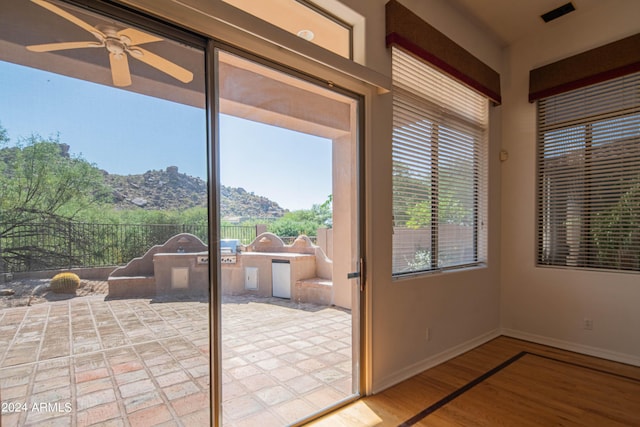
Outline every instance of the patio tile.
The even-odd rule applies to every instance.
[[[302,371],[290,366],[286,365],[281,367],[274,369],[270,371],[270,375],[282,382],[285,382],[291,379],[299,376],[303,374]]]
[[[318,369],[325,368],[326,364],[318,360],[313,358],[309,358],[298,363],[296,365],[297,368],[304,372],[311,372]]]
[[[39,393],[31,394],[30,401],[38,403],[42,402],[47,403],[66,402],[71,399],[71,391],[69,386],[61,387],[51,390],[44,391]]]
[[[285,344],[281,344],[276,346],[269,349],[272,354],[276,356],[287,353],[291,352],[295,349],[294,348],[288,345]]]
[[[96,379],[108,377],[110,375],[108,370],[105,368],[101,368],[97,369],[93,369],[88,371],[83,371],[76,373],[76,383],[80,383]]]
[[[208,364],[206,365],[202,365],[196,366],[187,370],[192,377],[198,379],[205,377],[206,377],[207,381],[208,381],[210,374],[210,369]]]
[[[152,381],[150,379],[146,379],[119,386],[119,391],[123,398],[125,398],[137,395],[142,394],[155,390],[156,388]]]
[[[200,388],[192,381],[188,381],[181,383],[172,385],[167,387],[163,387],[162,390],[167,398],[170,400],[172,400],[180,398],[200,392]]]
[[[285,362],[277,358],[273,357],[273,355],[268,356],[270,357],[255,363],[257,366],[266,371],[271,371],[277,368],[285,366],[286,364]]]
[[[249,392],[254,392],[261,389],[272,386],[276,385],[278,383],[270,376],[259,372],[259,374],[244,378],[239,381]]]
[[[160,376],[156,376],[155,379],[162,388],[168,386],[189,380],[188,375],[184,371],[180,370],[180,371],[173,372],[165,375]]]
[[[223,403],[230,400],[237,398],[244,395],[248,394],[248,391],[240,382],[233,381],[223,384],[222,395],[222,399]]]
[[[78,395],[90,393],[95,391],[102,390],[114,387],[111,377],[107,377],[84,382],[76,384],[76,388]]]
[[[294,396],[290,391],[283,387],[279,385],[271,387],[264,388],[253,393],[265,404],[269,406],[274,406],[283,402],[291,400]]]
[[[225,417],[230,420],[237,420],[258,412],[262,412],[264,408],[255,398],[250,395],[246,395],[223,402],[222,406]]]
[[[46,377],[38,379],[37,376],[33,388],[32,393],[36,394],[53,389],[65,387],[70,387],[71,383],[71,379],[68,375],[67,377],[54,377],[48,378]]]
[[[321,409],[330,405],[344,398],[345,395],[334,389],[324,387],[308,394],[304,396],[306,401],[308,401],[310,404],[318,409]]]
[[[154,406],[160,405],[164,402],[156,390],[124,399],[123,402],[127,413],[131,413]]]
[[[200,412],[204,409],[206,409],[207,415],[207,424],[209,421],[209,406],[211,403],[211,397],[208,392],[198,392],[174,399],[171,400],[171,405],[178,416],[182,416],[196,412]],[[198,425],[205,425],[203,424],[195,424]]]
[[[289,423],[293,423],[293,422],[314,412],[316,409],[303,399],[295,399],[282,404],[273,409],[275,412],[283,418]]]
[[[181,416],[181,420],[185,426],[205,426],[210,424],[211,412],[208,408],[206,409],[202,409],[198,411]],[[266,427],[261,422],[260,427]]]
[[[25,383],[25,385],[12,387],[4,387],[0,385],[0,389],[2,390],[2,397],[4,401],[24,401],[27,396],[28,391],[28,387]]]
[[[257,426],[264,427],[279,427],[287,423],[283,419],[276,415],[269,412],[263,412],[256,415],[249,416],[245,418],[231,424],[231,427],[253,427]]]
[[[257,362],[262,361],[266,359],[270,359],[273,357],[272,353],[267,350],[258,350],[260,351],[246,353],[244,357],[248,362],[253,364],[257,364]]]
[[[261,371],[255,367],[251,365],[247,365],[239,367],[230,369],[228,371],[231,376],[236,379],[240,379],[249,377],[257,374]]]
[[[297,363],[310,359],[310,356],[306,354],[293,351],[295,352],[292,352],[280,355],[279,356],[280,359],[285,361],[286,362],[290,365],[294,365]]]
[[[88,394],[78,396],[76,400],[76,407],[78,411],[84,410],[107,403],[116,402],[116,397],[115,393],[113,389],[106,389],[104,390],[98,391]]]
[[[111,367],[115,375],[140,370],[144,368],[142,364],[139,361],[135,360],[134,361],[126,362],[120,364],[112,365]]]
[[[149,366],[149,369],[153,376],[159,376],[178,371],[182,369],[180,365],[176,362],[169,355],[169,361],[157,365]]]
[[[107,426],[176,425],[178,416],[182,425],[207,425],[210,416],[209,327],[207,305],[197,301],[154,302],[144,299],[104,301],[104,297],[81,297],[29,307],[14,308],[0,311],[0,384],[4,397],[23,399],[30,393],[30,399],[73,403],[77,416],[71,417],[67,414],[44,414],[3,417],[3,425],[69,425],[73,427],[92,424]],[[223,306],[223,335],[226,339],[223,343],[223,417],[227,426],[282,425],[351,393],[350,319],[348,313],[332,309],[318,310],[316,306],[291,304],[285,300],[242,297],[239,304],[228,303]],[[261,319],[261,324],[247,327],[247,316]]]
[[[129,362],[139,359],[135,352],[130,348],[123,348],[115,350],[111,349],[106,351],[105,354],[111,366]]]
[[[179,364],[184,368],[189,368],[206,365],[208,366],[209,362],[210,361],[206,358],[200,355],[192,357],[185,359],[179,360]]]
[[[107,366],[105,360],[104,355],[100,353],[95,354],[79,356],[74,358],[74,363],[75,371],[78,372],[100,368]]]
[[[132,371],[121,374],[115,375],[115,382],[119,385],[127,384],[130,383],[141,380],[148,379],[149,377],[148,373],[143,369],[139,369],[141,370]]]
[[[332,387],[336,389],[340,393],[344,396],[348,396],[352,391],[353,387],[352,380],[350,377],[339,381],[332,383]]]
[[[173,417],[165,405],[161,404],[135,412],[129,415],[128,419],[132,427],[138,427],[136,426],[144,427],[157,425],[161,423],[169,421],[173,419]]]
[[[119,408],[117,403],[114,402],[94,407],[84,411],[77,412],[78,426],[87,426],[117,418],[119,417]]]
[[[48,426],[55,427],[64,427],[70,425],[72,417],[70,414],[63,414],[43,412],[28,412],[25,424],[25,426],[40,426],[44,424]]]
[[[337,370],[333,368],[326,369],[322,369],[311,374],[316,378],[324,383],[328,384],[342,379],[346,376],[344,372]]]
[[[306,394],[306,393],[319,387],[322,385],[318,380],[313,378],[309,376],[301,376],[288,381],[286,381],[286,385],[300,395]]]
[[[164,350],[162,350],[166,352],[165,353],[156,355],[156,356],[149,358],[147,358],[141,355],[143,359],[146,366],[150,367],[167,364],[168,363],[173,362],[173,358],[169,353]]]
[[[2,421],[3,425],[16,426],[22,425],[20,422],[21,417],[25,416],[21,413],[11,413],[9,414],[2,414]]]

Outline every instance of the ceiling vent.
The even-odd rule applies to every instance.
[[[540,16],[546,24],[547,23],[558,18],[576,10],[574,6],[571,2],[569,2]]]

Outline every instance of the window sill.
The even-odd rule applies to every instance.
[[[418,279],[426,278],[437,275],[447,275],[475,271],[489,268],[486,262],[472,264],[463,266],[446,268],[426,271],[422,271],[392,275],[392,282],[403,282]]]

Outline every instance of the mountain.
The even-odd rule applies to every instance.
[[[201,179],[179,172],[178,167],[171,166],[163,170],[152,170],[136,175],[122,175],[110,174],[103,170],[105,182],[112,190],[114,204],[116,208],[121,209],[141,208],[151,210],[177,210],[200,206],[205,208],[207,204],[207,183]],[[223,185],[220,190],[221,202],[221,217],[280,217],[287,211],[274,202],[265,197],[256,195],[241,188],[228,187]]]
[[[111,204],[117,209],[183,210],[191,207],[207,207],[207,183],[201,179],[180,173],[177,166],[170,166],[163,170],[150,170],[143,174],[123,175],[111,174],[104,170],[100,171],[103,175],[107,190],[105,199],[100,199]],[[226,218],[266,218],[281,217],[287,211],[274,202],[265,197],[256,195],[241,188],[227,187],[223,185],[220,189],[221,217]],[[34,159],[43,165],[55,165],[57,160],[53,158],[58,156],[67,161],[71,161],[70,146],[56,141],[39,142],[25,147],[16,146],[2,147],[2,143],[8,141],[0,125],[0,173],[11,175],[12,167],[23,167],[19,155],[29,147],[44,147]],[[45,149],[52,147],[52,143],[58,146],[59,150]]]

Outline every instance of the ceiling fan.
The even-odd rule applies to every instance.
[[[58,15],[92,34],[98,41],[67,42],[26,46],[28,50],[35,52],[46,52],[84,48],[106,48],[108,52],[113,83],[116,86],[123,87],[131,85],[131,76],[128,63],[127,54],[136,59],[143,62],[184,83],[190,83],[193,79],[193,73],[174,63],[142,48],[138,45],[164,40],[160,38],[132,28],[127,28],[119,31],[115,28],[110,26],[92,26],[75,16],[44,0],[30,0],[38,5]]]

